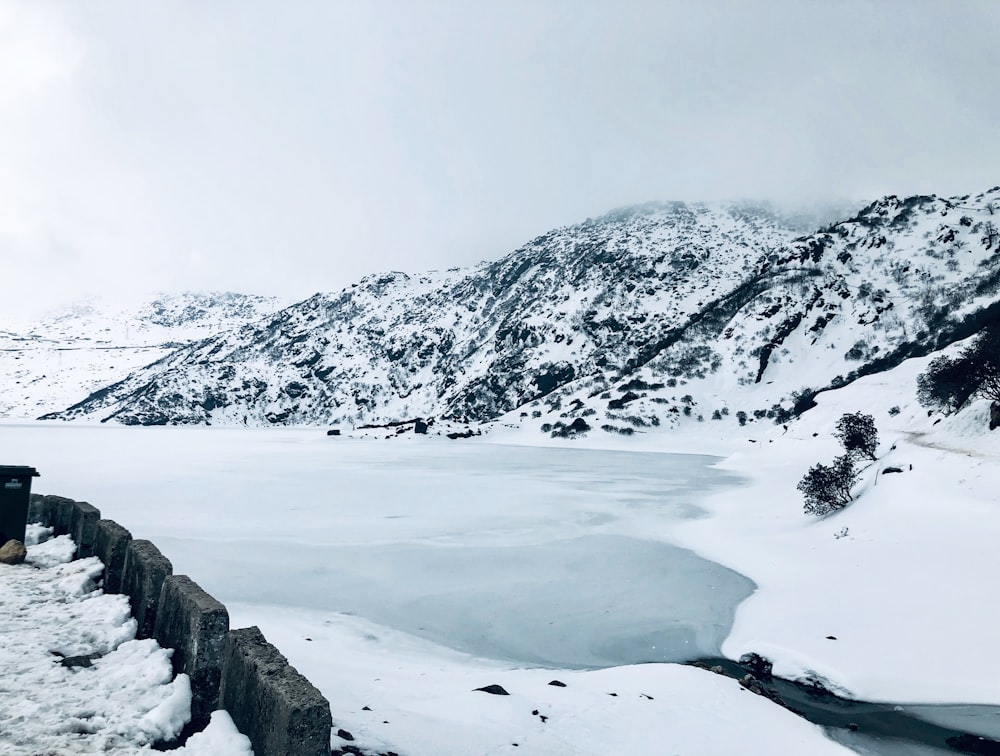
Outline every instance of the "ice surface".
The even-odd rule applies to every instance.
[[[153,539],[173,562],[175,572],[189,574],[220,600],[348,612],[468,653],[520,663],[561,667],[600,667],[652,661],[676,661],[717,654],[730,628],[736,605],[753,591],[752,582],[667,541],[678,522],[702,515],[697,503],[706,492],[736,479],[711,468],[714,458],[566,449],[537,449],[428,440],[391,443],[326,438],[318,429],[271,431],[0,425],[4,447],[17,439],[20,455],[42,470],[44,491],[89,500],[140,537]]]
[[[541,666],[591,668],[656,661],[680,661],[717,654],[731,626],[734,607],[754,590],[751,581],[679,547],[626,537],[594,535],[529,546],[462,546],[430,544],[319,547],[296,545],[293,559],[272,543],[246,541],[212,544],[168,538],[160,540],[165,551],[194,575],[211,575],[226,599],[349,613],[479,656]]]

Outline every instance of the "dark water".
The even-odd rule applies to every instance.
[[[986,756],[1000,756],[1000,740],[995,739],[1000,733],[1000,706],[902,705],[880,702],[869,702],[841,698],[822,688],[775,677],[760,681],[763,688],[778,698],[783,706],[813,723],[822,726],[831,738],[861,753],[881,756],[964,753]],[[731,660],[716,657],[702,659],[692,663],[709,668],[721,667],[722,673],[735,679],[742,679],[749,670]]]

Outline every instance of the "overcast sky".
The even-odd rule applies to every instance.
[[[99,290],[113,295],[147,290],[224,289],[298,297],[341,287],[372,271],[438,269],[501,256],[539,233],[627,204],[648,200],[754,198],[793,202],[873,198],[885,193],[965,194],[1000,184],[1000,3],[989,0],[764,1],[660,0],[378,0],[372,1],[120,0],[0,0],[0,316]]]

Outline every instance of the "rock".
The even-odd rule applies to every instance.
[[[990,406],[990,413],[989,428],[991,431],[1000,426],[1000,402],[993,401]]]
[[[354,737],[352,733],[344,729],[338,729],[337,736],[343,740],[350,742],[354,740]]]
[[[23,563],[27,554],[26,548],[22,542],[15,539],[10,539],[0,549],[0,563],[14,565]]]
[[[885,474],[901,473],[903,472],[902,468],[897,467],[893,466],[888,466],[882,469],[882,473]]]
[[[561,687],[563,688],[567,687],[566,684],[558,680],[553,680],[548,683],[549,686]]]
[[[417,419],[414,423],[413,433],[418,434],[427,434],[428,428],[428,424],[421,419]]]
[[[492,684],[487,686],[475,689],[473,690],[489,693],[489,694],[506,696],[510,694],[501,686],[496,684]]]
[[[329,436],[340,436],[342,432],[338,429],[331,429],[327,431],[326,435]]]
[[[750,672],[755,679],[766,681],[772,679],[772,670],[773,666],[770,660],[755,653],[751,652],[741,656],[738,663],[742,667]]]
[[[85,655],[64,657],[58,662],[63,666],[67,668],[88,668],[92,667],[92,661],[102,657],[101,653],[92,653]]]

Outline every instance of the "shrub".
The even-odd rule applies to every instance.
[[[737,411],[736,415],[738,422],[741,427],[746,425],[748,417],[746,412],[742,410]]]
[[[834,436],[838,439],[848,455],[858,455],[873,460],[877,460],[878,433],[872,416],[858,412],[845,414],[837,421]]]
[[[804,511],[808,514],[822,516],[843,508],[852,501],[851,490],[856,482],[858,475],[854,465],[854,459],[849,453],[834,459],[832,465],[815,464],[797,484],[797,490],[803,493],[805,500]]]
[[[901,409],[897,404],[889,408],[888,413],[891,416],[896,416],[901,413]]]
[[[917,382],[918,386],[917,397],[922,405],[949,413],[959,410],[976,394],[995,401],[1000,401],[1000,326],[991,322],[979,334],[955,359],[940,355],[932,361],[925,372],[918,376]]]
[[[926,407],[939,409],[948,414],[961,408],[975,392],[978,387],[978,375],[965,364],[962,358],[954,359],[942,355],[932,361],[925,372],[919,375],[917,381],[917,397],[920,404]]]

